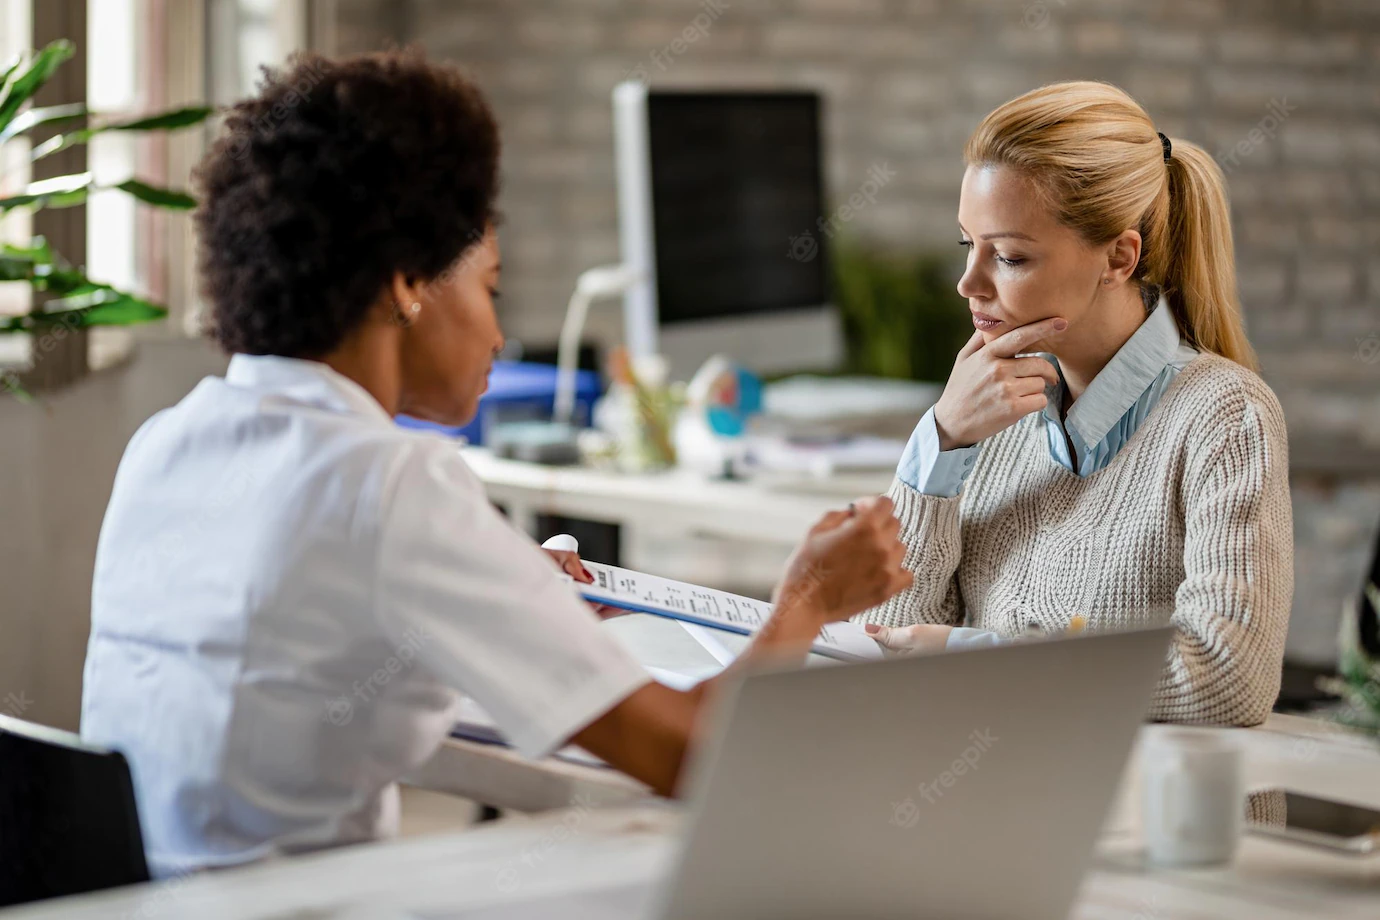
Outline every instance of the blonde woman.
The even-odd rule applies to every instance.
[[[1285,425],[1277,399],[1258,375],[1238,304],[1229,213],[1221,172],[1201,147],[1160,134],[1144,110],[1122,90],[1099,82],[1048,85],[1008,102],[987,116],[967,143],[958,219],[968,264],[957,288],[967,300],[977,332],[960,352],[940,401],[919,423],[891,489],[914,582],[911,588],[859,617],[882,644],[901,651],[989,643],[1029,633],[1174,624],[1178,631],[1150,712],[1158,720],[1248,725],[1264,720],[1277,694],[1292,591],[1292,532]]]

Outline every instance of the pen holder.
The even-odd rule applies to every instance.
[[[667,384],[666,362],[657,355],[630,361],[625,351],[618,349],[612,356],[610,372],[613,382],[599,409],[599,426],[611,435],[616,445],[616,464],[622,471],[632,473],[655,471],[675,466],[678,457],[670,435],[683,400],[683,388]]]

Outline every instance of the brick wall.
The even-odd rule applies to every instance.
[[[879,162],[897,171],[876,202],[855,215],[848,230],[890,246],[952,248],[963,142],[983,115],[998,104],[1041,83],[1073,78],[1110,80],[1134,94],[1166,134],[1193,139],[1217,154],[1227,173],[1234,210],[1241,287],[1250,330],[1294,431],[1301,595],[1291,642],[1309,658],[1329,653],[1342,586],[1359,580],[1363,543],[1380,517],[1380,417],[1380,7],[1374,0],[834,0],[405,0],[339,0],[342,52],[377,47],[388,41],[419,42],[435,56],[463,63],[489,93],[504,128],[505,327],[520,339],[553,342],[571,287],[580,270],[618,257],[609,91],[625,74],[641,72],[656,86],[811,86],[825,93],[829,192],[836,203],[847,198]],[[621,331],[618,310],[605,308],[591,316],[591,335],[616,342]]]

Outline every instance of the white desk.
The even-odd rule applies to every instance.
[[[684,470],[644,474],[627,474],[576,467],[550,467],[498,458],[483,448],[465,447],[462,455],[485,485],[489,499],[503,506],[517,526],[535,535],[535,516],[543,513],[620,525],[623,566],[763,597],[777,580],[788,555],[808,530],[825,512],[838,509],[857,497],[884,492],[890,486],[892,472],[839,475],[826,480],[785,482],[712,480]]]
[[[429,761],[405,779],[409,785],[458,796],[502,809],[530,813],[566,808],[576,801],[599,807],[623,804],[647,798],[652,795],[648,787],[616,770],[572,762],[551,757],[538,762],[528,760],[506,747],[451,737]]]
[[[760,482],[710,480],[698,474],[680,470],[632,475],[575,467],[550,467],[498,458],[483,448],[465,447],[461,454],[485,485],[491,500],[506,507],[515,522],[530,529],[531,514],[543,513],[693,535],[794,545],[823,513],[843,507],[853,498],[882,492],[891,484],[891,472],[843,477],[785,489]]]
[[[583,807],[502,821],[471,832],[365,846],[161,884],[139,886],[27,907],[2,915],[7,920],[93,920],[109,918],[235,920],[433,918],[646,917],[659,880],[668,872],[681,820],[679,809],[665,803],[608,809]],[[1134,775],[1129,776],[1072,915],[1080,920],[1202,920],[1208,918],[1295,920],[1323,917],[1374,920],[1380,913],[1380,857],[1349,857],[1259,837],[1245,837],[1236,864],[1226,869],[1165,871],[1145,869],[1138,854]],[[1237,732],[1246,747],[1247,780],[1252,787],[1280,785],[1380,807],[1380,744],[1341,735],[1309,720],[1275,716],[1262,728]]]

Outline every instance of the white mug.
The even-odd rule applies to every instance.
[[[1161,866],[1201,866],[1227,864],[1233,859],[1242,832],[1244,795],[1241,750],[1235,740],[1217,731],[1170,728],[1159,728],[1146,731],[1141,754],[1142,826],[1148,859]]]

